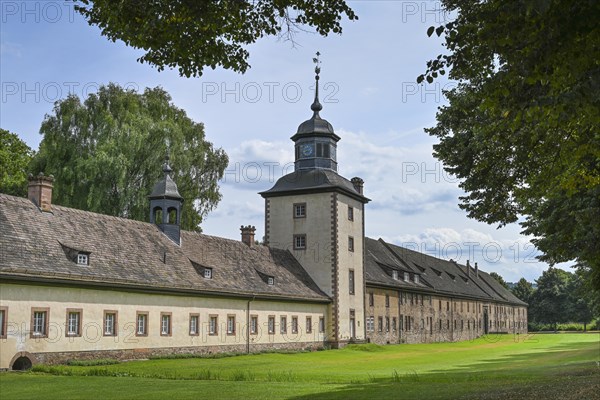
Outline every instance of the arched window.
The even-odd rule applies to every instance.
[[[171,224],[177,224],[177,209],[175,208],[169,208],[168,211],[168,223]]]
[[[159,224],[163,223],[162,208],[158,207],[155,207],[153,211],[154,219],[154,223]]]

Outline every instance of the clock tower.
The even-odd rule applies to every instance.
[[[325,168],[337,172],[337,143],[341,138],[334,133],[332,125],[327,121],[321,118],[319,113],[323,108],[318,97],[320,67],[318,58],[315,58],[317,64],[315,68],[315,97],[311,109],[314,115],[299,126],[296,134],[290,138],[295,142],[295,171],[316,168]]]
[[[315,97],[311,107],[313,114],[311,118],[301,124],[291,138],[295,146],[295,171],[279,179],[271,189],[260,193],[265,200],[265,241],[268,246],[289,250],[296,258],[323,292],[332,299],[324,326],[327,341],[334,347],[340,347],[350,342],[359,342],[366,339],[364,307],[365,296],[364,261],[364,206],[370,200],[363,195],[362,179],[356,178],[350,180],[338,175],[337,144],[340,139],[329,122],[321,118],[319,113],[322,109],[318,94],[320,67],[317,53],[315,73],[316,73]],[[315,325],[312,331],[319,331]]]

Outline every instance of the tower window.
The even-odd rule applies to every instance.
[[[355,293],[355,277],[354,270],[349,270],[349,294],[354,295]]]
[[[348,220],[353,221],[354,219],[354,208],[350,206],[348,206]]]
[[[306,216],[306,203],[298,203],[294,204],[294,218],[305,218]]]
[[[317,157],[328,158],[330,157],[330,151],[329,144],[325,143],[317,143]]]
[[[162,224],[163,222],[163,218],[162,209],[159,207],[155,207],[153,212],[154,216],[154,223],[157,224]]]
[[[352,252],[354,252],[354,238],[350,236],[349,238],[348,236],[348,250]]]
[[[304,234],[300,234],[302,235],[294,235],[294,249],[297,250],[302,250],[306,249],[306,235]]]
[[[174,208],[169,208],[168,211],[168,223],[171,224],[177,224],[177,210]]]

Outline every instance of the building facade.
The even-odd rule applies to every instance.
[[[0,369],[25,369],[36,363],[59,363],[77,359],[113,358],[130,359],[177,353],[254,352],[269,349],[314,349],[324,347],[341,347],[350,342],[413,343],[468,340],[490,333],[525,333],[527,329],[527,306],[479,268],[440,259],[365,236],[365,207],[370,200],[363,194],[363,180],[357,177],[348,180],[337,173],[337,146],[339,139],[330,123],[321,118],[317,84],[312,117],[300,125],[292,139],[295,147],[295,172],[280,178],[273,187],[260,193],[265,200],[265,245],[256,244],[253,226],[242,226],[240,241],[180,230],[182,202],[167,159],[163,168],[164,175],[149,196],[149,222],[140,222],[52,205],[53,178],[42,175],[30,178],[28,199],[0,194]]]

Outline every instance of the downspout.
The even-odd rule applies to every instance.
[[[246,326],[246,353],[249,354],[250,352],[250,333],[251,329],[250,322],[250,303],[255,300],[255,295],[251,298],[253,299],[248,299],[247,304]]]

